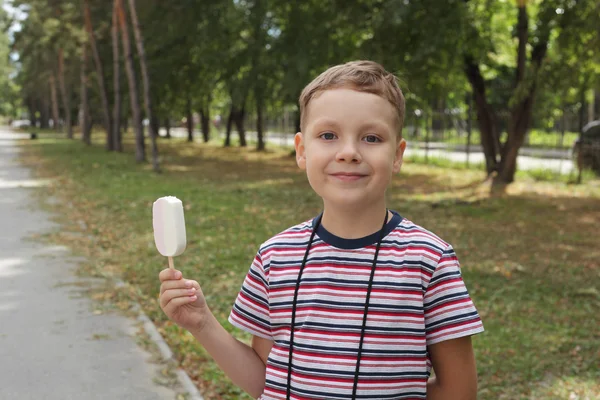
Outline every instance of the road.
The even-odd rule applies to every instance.
[[[575,173],[575,168],[568,150],[552,149],[521,148],[517,163],[519,170],[548,170],[556,173],[566,174]],[[483,163],[485,158],[480,146],[473,146],[471,152],[467,156],[466,146],[458,146],[448,145],[444,143],[429,143],[429,149],[425,149],[426,144],[422,142],[413,142],[409,141],[407,147],[405,156],[408,160],[412,157],[425,157],[426,153],[428,157],[447,159],[455,162],[466,163],[468,157],[469,163]],[[293,147],[293,135],[289,134],[268,134],[266,141],[274,145],[286,146]],[[187,130],[184,128],[172,128],[171,133],[172,137],[187,138]],[[247,139],[252,140],[256,138],[255,132],[247,132]],[[198,141],[201,136],[200,131],[195,131],[194,136]],[[161,128],[160,135],[163,136],[166,134],[165,130]],[[234,139],[238,136],[235,130],[232,134]]]
[[[141,400],[172,400],[182,391],[180,387],[170,388],[154,383],[162,368],[149,361],[151,355],[136,345],[137,328],[133,320],[115,314],[94,312],[94,305],[85,293],[86,288],[99,282],[78,277],[74,273],[78,261],[66,247],[31,239],[61,228],[52,220],[52,215],[42,210],[36,200],[35,191],[49,182],[33,179],[29,168],[19,163],[16,139],[23,137],[0,129],[0,400],[64,400],[75,399],[98,400],[114,399]]]

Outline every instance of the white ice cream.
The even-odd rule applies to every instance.
[[[186,234],[183,204],[177,197],[170,196],[160,198],[153,203],[153,224],[155,244],[158,250],[163,256],[170,257],[178,256],[183,253],[186,247]]]

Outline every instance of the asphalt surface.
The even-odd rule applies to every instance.
[[[67,247],[47,244],[32,238],[61,228],[51,221],[51,215],[41,210],[33,193],[47,183],[33,179],[29,169],[18,162],[16,139],[20,137],[0,128],[0,399],[4,400],[132,399],[154,400],[175,399],[181,388],[168,388],[155,382],[161,367],[150,362],[151,355],[136,345],[135,338],[137,331],[134,321],[119,315],[94,312],[94,304],[83,292],[84,288],[99,282],[76,277],[74,271],[78,262]]]

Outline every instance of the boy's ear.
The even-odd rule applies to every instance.
[[[404,139],[400,139],[399,143],[398,143],[395,155],[395,157],[393,165],[393,173],[397,174],[400,170],[403,162],[403,158],[404,152],[406,148],[407,143]]]
[[[294,138],[294,144],[295,148],[297,165],[298,165],[300,169],[305,170],[306,168],[306,162],[305,151],[304,138],[302,132],[297,132]]]

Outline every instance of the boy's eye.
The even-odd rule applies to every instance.
[[[365,137],[364,140],[369,143],[376,143],[381,141],[378,136],[373,135],[369,135]]]
[[[334,134],[331,132],[326,132],[322,134],[319,137],[325,140],[331,140],[335,139],[335,134]]]

